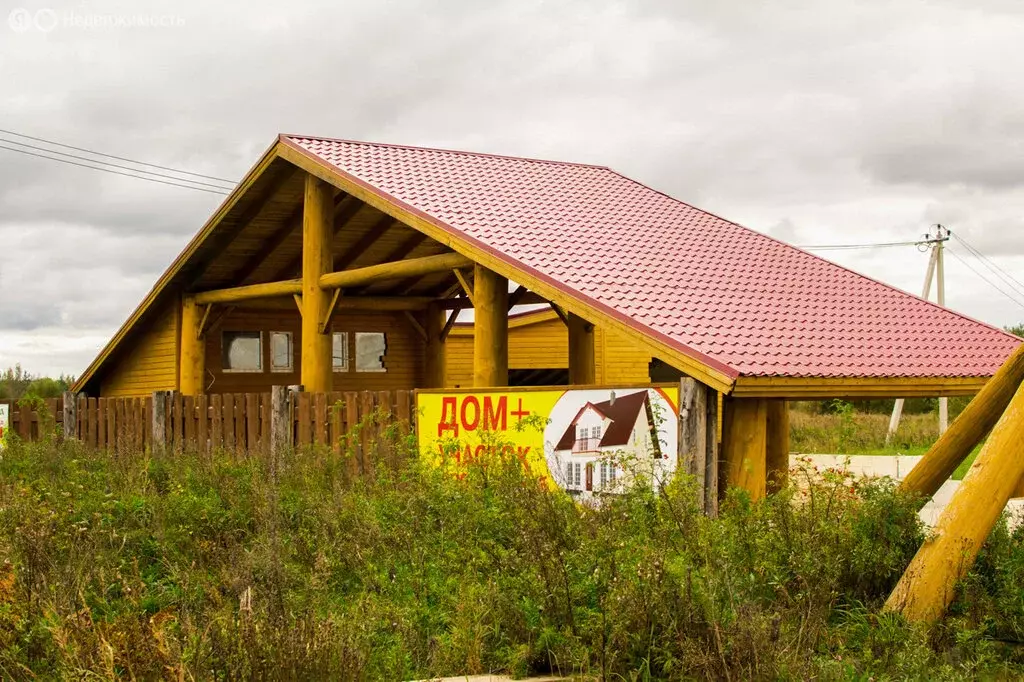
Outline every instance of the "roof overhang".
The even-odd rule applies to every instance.
[[[732,395],[738,398],[767,398],[812,399],[842,398],[853,399],[934,397],[974,395],[987,381],[988,377],[880,377],[832,378],[810,377],[806,378],[741,376],[736,381]]]

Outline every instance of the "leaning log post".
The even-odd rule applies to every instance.
[[[989,438],[958,489],[940,517],[933,533],[916,554],[887,601],[884,610],[898,612],[911,621],[933,622],[941,618],[954,597],[956,584],[972,566],[982,544],[993,528],[1011,495],[1024,476],[1024,457],[1019,456],[1024,449],[1024,387],[1020,387],[993,429]]]
[[[900,487],[901,491],[918,493],[925,498],[931,498],[935,493],[998,421],[1024,379],[1024,345],[1020,345],[1010,356],[924,456],[902,481]]]

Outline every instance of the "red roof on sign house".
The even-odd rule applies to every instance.
[[[677,200],[604,167],[461,152],[284,135],[280,139],[501,260],[601,309],[607,314],[729,376],[800,377],[966,377],[991,375],[1021,340],[1013,336]]]

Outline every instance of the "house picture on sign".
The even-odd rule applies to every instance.
[[[552,409],[551,420],[545,433],[545,448],[550,472],[557,484],[574,496],[586,498],[603,493],[612,493],[629,484],[639,475],[657,485],[674,472],[676,464],[676,424],[673,410],[661,392],[655,389],[627,390],[613,391],[568,391]]]

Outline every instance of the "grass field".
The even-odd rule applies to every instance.
[[[349,480],[346,460],[329,452],[299,452],[275,468],[260,460],[240,461],[224,455],[150,459],[138,452],[106,457],[67,446],[13,444],[0,459],[0,677],[7,679],[97,678],[398,680],[484,672],[576,674],[585,679],[938,679],[1017,678],[1024,674],[1024,656],[1014,644],[1024,638],[1024,542],[1001,528],[994,533],[945,621],[926,630],[877,611],[924,536],[912,501],[882,483],[853,484],[832,473],[802,491],[789,490],[757,506],[733,495],[716,521],[697,514],[687,482],[675,481],[658,495],[640,487],[588,507],[538,485],[515,463],[496,461],[476,466],[462,482],[407,457],[396,471],[383,470],[373,479]]]

